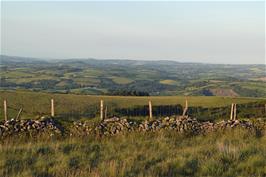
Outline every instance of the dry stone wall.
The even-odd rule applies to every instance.
[[[18,120],[14,119],[7,121],[0,122],[0,138],[14,135],[27,134],[31,134],[30,135],[46,133],[50,136],[56,135],[77,136],[91,135],[100,136],[110,136],[115,135],[120,133],[133,132],[154,132],[164,130],[169,130],[181,133],[186,133],[196,135],[209,133],[215,131],[238,128],[242,128],[250,130],[261,130],[265,132],[266,126],[265,121],[257,121],[256,124],[254,122],[245,120],[233,120],[221,121],[216,123],[208,122],[200,122],[196,119],[191,117],[185,116],[177,116],[175,117],[167,117],[160,119],[149,120],[151,121],[146,120],[142,122],[133,121],[116,117],[105,119],[103,121],[94,123],[85,121],[81,122],[73,122],[73,124],[67,127],[68,131],[65,131],[66,127],[62,127],[55,119],[47,117],[43,117],[37,120]]]
[[[25,120],[21,120],[13,119],[3,122],[0,123],[0,137],[6,137],[11,135],[26,134],[34,135],[35,134],[45,133],[49,135],[50,136],[54,136],[52,135],[58,134],[58,135],[62,134],[62,129],[52,118],[42,117],[41,119],[37,120],[29,120],[31,119]]]
[[[252,130],[266,130],[266,125],[265,121],[261,121],[258,126],[250,121],[244,120],[235,120],[221,121],[217,123],[207,122],[199,122],[197,119],[186,116],[178,116],[176,117],[166,117],[162,119],[158,119],[149,121],[148,120],[138,123],[133,121],[129,121],[126,119],[121,119],[116,117],[112,118],[106,119],[100,123],[92,126],[92,125],[86,122],[82,122],[76,123],[75,121],[73,128],[79,135],[93,134],[100,135],[114,135],[120,133],[136,131],[143,132],[153,132],[163,130],[172,130],[181,133],[187,133],[195,135],[200,134],[204,134],[216,131],[229,129],[240,128]]]

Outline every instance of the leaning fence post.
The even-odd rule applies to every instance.
[[[101,100],[100,103],[100,119],[103,120],[104,120],[103,113],[103,105],[104,107],[103,103],[104,105],[103,100]]]
[[[149,118],[151,121],[152,117],[152,104],[150,100],[149,102]]]
[[[236,120],[237,112],[237,107],[236,109],[237,105],[235,103],[234,105],[234,120]]]
[[[104,118],[106,119],[107,117],[107,105],[105,108],[105,114]]]
[[[22,109],[21,107],[16,117],[16,119],[19,119],[22,111],[23,111],[23,107]]]
[[[54,117],[55,116],[54,109],[54,99],[51,99],[51,116]]]
[[[8,101],[4,100],[4,117],[6,122],[8,120],[7,113],[7,102]]]
[[[183,116],[185,116],[187,112],[188,108],[188,103],[187,98],[185,102],[185,107],[183,111]]]
[[[230,120],[233,120],[234,106],[234,102],[233,104],[232,102],[231,107]]]

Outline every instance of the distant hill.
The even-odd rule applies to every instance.
[[[185,63],[164,60],[154,61],[130,60],[112,59],[73,58],[67,59],[44,59],[1,55],[0,65],[1,89],[15,89],[19,88],[52,92],[68,93],[87,94],[116,94],[121,95],[139,93],[154,95],[204,95],[211,96],[211,95],[230,96],[266,97],[266,81],[260,78],[266,78],[265,69],[265,65],[230,65],[214,64],[192,63]]]
[[[10,56],[4,55],[0,55],[0,64],[13,64],[26,63],[24,64],[29,63],[44,63],[45,61],[45,63],[47,62],[43,59],[36,58],[24,57]]]

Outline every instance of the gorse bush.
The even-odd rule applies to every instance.
[[[54,139],[50,138],[27,139],[9,138],[2,142],[0,148],[0,176],[43,176],[47,177],[68,176],[101,176],[112,177],[149,176],[155,177],[158,176],[266,176],[266,135],[259,136],[247,130],[237,129],[225,132],[214,132],[207,135],[192,136],[179,134],[171,131],[163,131],[152,133],[140,133],[136,132],[128,134],[121,134],[116,136],[99,138],[94,137],[70,138],[65,139],[61,138]]]

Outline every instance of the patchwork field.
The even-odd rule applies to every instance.
[[[223,65],[192,63],[182,63],[171,61],[149,61],[127,60],[106,60],[84,59],[48,60],[6,56],[0,55],[0,70],[0,89],[15,89],[19,88],[57,93],[72,93],[102,95],[123,95],[127,96],[139,92],[143,92],[152,96],[173,96],[178,95],[201,96],[228,96],[251,97],[266,97],[265,65]]]

